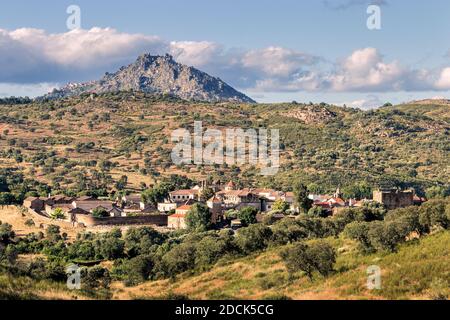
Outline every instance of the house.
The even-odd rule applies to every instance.
[[[167,213],[174,210],[178,207],[178,204],[174,202],[170,202],[169,200],[165,200],[164,202],[160,203],[158,203],[157,207],[158,211],[163,213]]]
[[[183,229],[187,229],[186,220],[185,221],[186,215],[184,214],[173,214],[168,217],[168,228],[171,229],[178,230]]]
[[[187,213],[191,210],[192,206],[190,205],[184,205],[176,209],[176,213],[168,217],[168,228],[178,230],[187,228],[186,219]]]
[[[250,189],[234,190],[230,190],[230,183],[225,190],[216,193],[216,197],[222,202],[225,210],[232,209],[238,210],[244,207],[250,207],[248,206],[254,207],[259,210],[261,210],[261,201],[258,195]]]
[[[121,206],[124,211],[132,213],[135,212],[139,212],[144,210],[149,209],[149,205],[146,205],[142,200],[142,196],[139,194],[130,194],[132,195],[127,195],[123,196],[120,198]]]
[[[45,201],[37,197],[29,197],[25,199],[23,205],[24,207],[29,208],[36,211],[41,211],[45,209]]]
[[[109,201],[96,200],[88,201],[81,201],[75,200],[72,204],[73,208],[79,208],[87,212],[93,213],[94,210],[102,208],[103,209],[109,213],[111,217],[115,217],[126,216],[126,215],[123,210],[122,210]]]
[[[197,200],[201,192],[200,189],[186,189],[184,190],[180,190],[174,191],[169,193],[169,197],[171,202],[179,203],[181,202],[183,203],[189,200]]]
[[[223,215],[222,202],[218,197],[214,196],[212,198],[207,201],[207,205],[210,210],[211,214],[211,222],[215,224],[221,221],[222,221]]]

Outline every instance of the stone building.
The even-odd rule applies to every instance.
[[[373,199],[374,201],[384,205],[386,209],[391,210],[399,208],[402,208],[414,205],[414,190],[399,191],[401,190],[378,190],[373,192]]]

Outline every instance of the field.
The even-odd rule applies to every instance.
[[[193,276],[186,273],[175,280],[167,280],[146,283],[134,288],[127,288],[117,282],[113,287],[115,299],[143,299],[182,296],[192,299],[279,299],[284,298],[304,300],[315,299],[333,300],[338,299],[432,299],[441,292],[450,295],[448,287],[442,287],[442,282],[450,280],[450,232],[446,231],[401,246],[398,252],[389,254],[374,254],[365,256],[358,254],[354,242],[341,239],[327,239],[331,244],[341,252],[338,258],[334,274],[328,278],[318,278],[311,281],[303,275],[291,281],[277,253],[281,248],[270,249],[265,253],[254,255],[235,261],[219,263],[208,272]],[[367,266],[378,265],[382,269],[381,290],[368,290],[366,286],[367,280]]]

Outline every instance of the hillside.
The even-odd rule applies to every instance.
[[[159,56],[153,56],[149,54],[145,54],[138,57],[136,61],[128,66],[120,68],[116,73],[107,73],[101,80],[78,84],[70,84],[45,96],[45,98],[53,99],[79,95],[85,93],[97,93],[97,94],[130,90],[139,91],[149,93],[167,94],[175,96],[182,99],[190,100],[214,102],[226,101],[233,102],[241,102],[254,103],[252,99],[239,92],[218,78],[213,77],[195,68],[177,63],[171,55]]]
[[[326,241],[334,246],[339,252],[334,274],[326,278],[316,277],[311,281],[302,274],[290,280],[283,264],[278,255],[281,248],[277,247],[264,252],[251,255],[244,258],[220,261],[208,271],[193,275],[186,273],[171,280],[150,281],[135,287],[124,286],[122,282],[113,282],[111,288],[111,299],[172,299],[176,298],[203,299],[298,299],[302,300],[317,299],[338,300],[345,299],[434,299],[442,295],[449,295],[448,287],[442,284],[450,277],[448,267],[450,259],[450,231],[442,231],[433,235],[401,245],[396,253],[380,253],[365,255],[358,253],[355,242],[341,238],[335,239],[330,238]],[[0,271],[0,299],[88,299],[93,298],[85,293],[67,290],[65,284],[46,280],[39,281],[23,276],[14,276]],[[368,290],[366,286],[367,278],[366,270],[369,265],[378,265],[382,271],[382,290]]]
[[[445,231],[402,246],[396,253],[381,253],[364,256],[358,253],[354,242],[342,239],[326,239],[340,252],[335,268],[336,272],[328,278],[317,278],[311,281],[303,275],[291,281],[278,254],[282,248],[277,247],[261,254],[256,254],[234,261],[219,263],[207,272],[192,276],[186,274],[173,281],[168,280],[149,282],[133,288],[127,288],[117,282],[113,287],[114,299],[146,299],[176,296],[182,296],[194,299],[291,299],[299,300],[322,299],[330,300],[341,299],[431,299],[439,290],[449,294],[448,289],[439,287],[440,280],[446,280],[450,276],[448,265],[450,261],[450,231]],[[367,268],[372,265],[378,265],[382,271],[382,290],[367,290]]]
[[[125,176],[127,190],[140,190],[171,174],[181,174],[197,180],[209,177],[223,181],[233,179],[242,185],[263,186],[289,190],[294,179],[326,192],[332,191],[336,188],[364,182],[374,187],[381,183],[402,187],[414,187],[421,194],[430,186],[447,184],[450,180],[449,163],[449,150],[450,108],[445,105],[429,105],[425,107],[414,105],[404,105],[365,111],[328,105],[274,104],[194,103],[167,97],[129,91],[99,95],[89,95],[37,102],[0,105],[0,174],[5,180],[1,191],[9,190],[17,196],[35,190],[45,195],[48,191],[77,193],[89,191],[105,194],[116,189],[115,183]],[[281,169],[275,177],[262,178],[257,168],[247,165],[241,167],[188,165],[177,167],[173,165],[170,155],[172,149],[171,132],[179,128],[192,129],[195,120],[203,120],[203,127],[224,130],[228,128],[275,128],[280,130],[281,149]]]

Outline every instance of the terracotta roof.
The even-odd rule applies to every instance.
[[[184,189],[186,190],[178,190],[171,192],[170,191],[170,195],[185,195],[198,194],[198,190],[188,189]]]
[[[140,194],[130,194],[132,195],[128,195],[124,197],[129,201],[136,202],[140,202],[142,198]]]
[[[182,214],[178,213],[179,214],[174,214],[169,216],[169,218],[185,218],[186,216],[186,214]]]
[[[176,209],[178,210],[176,211],[181,210],[190,210],[192,206],[190,205],[184,205],[182,206]]]
[[[207,201],[209,202],[218,203],[222,203],[222,201],[215,196],[212,197],[212,198]]]

